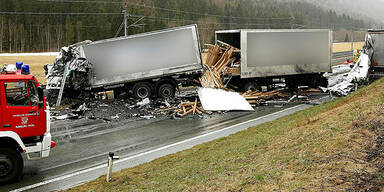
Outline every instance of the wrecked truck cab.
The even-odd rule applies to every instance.
[[[124,92],[128,92],[138,99],[142,99],[150,97],[173,97],[179,84],[189,85],[194,81],[190,80],[199,76],[203,70],[200,45],[197,25],[186,26],[121,37],[74,45],[70,46],[66,51],[62,50],[62,53],[52,67],[52,72],[48,73],[47,79],[49,87],[47,89],[55,95],[57,95],[57,90],[64,86],[66,90],[73,90],[78,92],[89,91],[95,92],[100,91],[113,90],[117,93]],[[71,54],[66,54],[68,50]]]

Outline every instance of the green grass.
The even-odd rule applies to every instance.
[[[268,191],[279,190],[286,191],[301,190],[318,191],[326,189],[333,191],[345,190],[352,184],[345,181],[340,185],[339,177],[343,176],[346,172],[359,170],[360,165],[350,160],[350,156],[359,156],[356,152],[362,149],[366,139],[372,138],[372,134],[364,127],[356,128],[355,124],[360,121],[378,117],[374,114],[384,102],[384,79],[371,85],[356,92],[345,98],[340,98],[328,103],[321,105],[263,124],[224,138],[196,146],[191,149],[163,157],[148,163],[113,174],[113,182],[105,183],[105,175],[96,180],[69,190],[70,191]]]

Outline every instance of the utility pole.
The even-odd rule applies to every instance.
[[[128,25],[128,20],[130,15],[128,13],[127,7],[128,7],[126,3],[124,5],[124,10],[122,12],[124,15],[124,20],[121,24],[117,31],[116,32],[115,37],[118,37],[123,27],[124,27],[124,34],[126,38],[128,35],[128,29],[131,27],[141,27],[145,25],[146,24],[137,24],[145,18],[144,16],[139,19],[132,24],[130,25]],[[135,17],[134,15],[131,16]]]
[[[123,11],[124,15],[124,27],[125,31],[124,29],[125,33],[125,37],[129,36],[128,35],[128,25],[127,27],[128,13],[126,7],[125,8]]]

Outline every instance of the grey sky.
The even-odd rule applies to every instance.
[[[380,23],[384,23],[384,0],[299,0],[302,1],[308,1],[316,4],[322,7],[335,10],[337,12],[341,13],[345,13],[356,17],[363,16],[369,17]]]

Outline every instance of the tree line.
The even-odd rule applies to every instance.
[[[129,16],[128,25],[134,24],[128,30],[129,34],[133,34],[183,25],[198,24],[201,43],[212,43],[215,30],[246,28],[258,29],[265,28],[269,29],[298,28],[328,28],[333,30],[344,29],[351,30],[355,29],[366,28],[368,24],[361,20],[355,19],[349,16],[326,10],[312,4],[294,1],[264,0],[142,0],[119,1],[94,0],[0,0],[0,52],[29,52],[56,51],[61,47],[85,40],[98,40],[124,35],[123,29],[117,33],[123,21],[122,10],[127,10]]]

